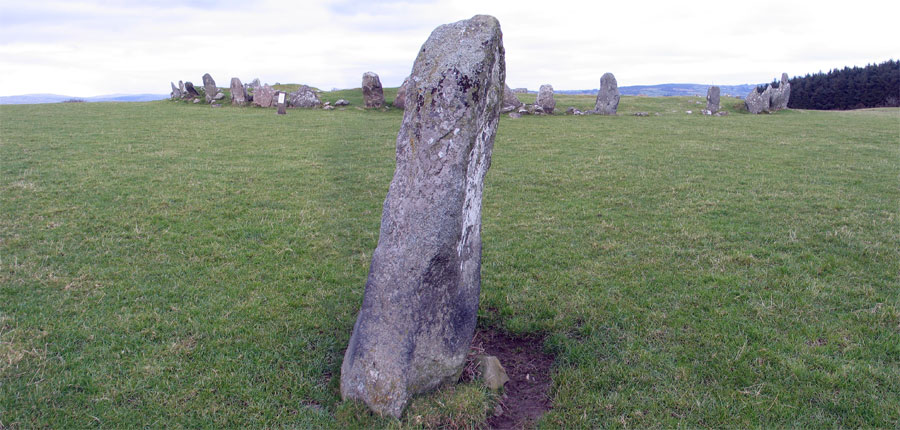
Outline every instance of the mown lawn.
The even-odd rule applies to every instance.
[[[702,98],[623,97],[619,117],[561,116],[502,118],[484,194],[481,324],[514,333],[546,333],[545,350],[556,355],[551,395],[554,407],[539,423],[546,428],[799,427],[900,427],[900,112],[897,108],[843,112],[786,111],[756,116],[736,111],[737,99],[722,99],[731,116],[701,117]],[[399,110],[362,111],[353,90],[324,95],[323,100],[346,98],[355,104],[344,110],[291,110],[283,117],[271,110],[207,106],[168,102],[0,106],[0,428],[65,427],[409,427],[481,424],[496,398],[473,382],[417,399],[400,422],[372,417],[361,406],[339,402],[339,367],[360,303],[369,262],[376,243],[382,204],[394,167],[394,141],[402,117]],[[592,107],[592,96],[559,96],[556,109]]]

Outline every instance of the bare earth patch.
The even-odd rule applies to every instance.
[[[504,393],[499,404],[498,414],[491,417],[487,422],[492,429],[516,429],[529,428],[547,411],[551,408],[551,401],[548,394],[551,384],[550,373],[554,358],[542,351],[543,336],[516,337],[491,329],[478,331],[473,342],[473,349],[482,350],[484,354],[496,356],[506,371],[510,380],[504,387]]]

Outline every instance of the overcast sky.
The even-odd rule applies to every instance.
[[[548,82],[558,89],[595,89],[603,72],[614,72],[620,86],[665,83],[738,84],[767,82],[787,71],[791,76],[900,58],[900,33],[897,29],[900,1],[810,1],[634,1],[434,1],[346,0],[342,1],[164,0],[0,0],[0,95],[48,93],[85,97],[113,93],[169,93],[169,81],[198,81],[208,71],[220,86],[226,86],[234,75],[247,82],[258,76],[265,83],[302,83],[325,89],[359,87],[363,72],[378,72],[384,86],[398,86],[409,72],[418,50],[435,26],[483,14],[495,15],[501,23],[506,51],[508,85],[535,89]]]

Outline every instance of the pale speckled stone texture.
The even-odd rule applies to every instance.
[[[542,109],[543,113],[551,114],[555,108],[556,104],[554,97],[554,90],[551,84],[546,84],[540,86],[537,97],[536,96],[535,106]]]
[[[248,99],[246,89],[238,77],[232,77],[230,84],[232,104],[238,106],[244,106],[248,103]]]
[[[305,85],[301,85],[296,92],[290,93],[289,102],[290,106],[294,108],[318,108],[322,103],[313,89]]]
[[[384,104],[384,98],[382,85],[379,76],[372,71],[364,73],[362,80],[362,88],[363,96],[366,108],[381,108]]]
[[[203,75],[202,79],[205,92],[205,96],[207,103],[211,103],[216,95],[218,91],[216,84],[210,74],[207,73]]]
[[[504,85],[504,90],[503,101],[501,109],[501,113],[505,113],[514,111],[523,106],[525,104],[520,101],[513,90],[508,87],[508,85]]]
[[[481,206],[484,176],[489,168],[505,81],[505,56],[499,22],[491,16],[480,16],[435,28],[417,55],[410,78],[403,119],[396,143],[396,169],[384,204],[379,240],[372,259],[361,308],[341,368],[341,397],[364,401],[374,412],[399,417],[411,396],[459,379],[475,328],[480,288],[481,248]]]
[[[595,108],[592,113],[603,115],[616,115],[618,106],[620,99],[620,94],[617,85],[617,81],[612,73],[605,73],[601,78],[600,86],[595,103]]]

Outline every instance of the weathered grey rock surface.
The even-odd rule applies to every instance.
[[[601,78],[600,86],[595,103],[594,113],[602,115],[616,115],[617,109],[620,99],[620,94],[617,85],[616,79],[612,73],[605,73]]]
[[[199,97],[199,92],[194,88],[193,84],[189,81],[185,83],[185,96],[186,98],[190,98]]]
[[[238,106],[244,106],[248,103],[248,99],[246,90],[239,78],[233,77],[231,80],[230,85],[232,104]]]
[[[170,94],[171,98],[171,99],[175,100],[176,99],[180,99],[182,96],[182,92],[179,88],[175,86],[174,82],[170,82],[172,90]]]
[[[393,102],[393,106],[400,109],[405,109],[406,99],[409,83],[409,79],[408,77],[404,79],[402,84],[399,88],[396,96]]]
[[[481,203],[484,177],[489,167],[505,82],[505,57],[499,21],[489,16],[479,16],[436,28],[420,50],[413,67],[405,112],[397,139],[396,170],[384,203],[379,240],[373,255],[362,305],[341,367],[341,397],[362,400],[375,412],[399,417],[411,396],[456,381],[462,370],[475,328],[480,288],[481,230]]]
[[[289,101],[291,107],[298,108],[314,108],[319,107],[322,103],[318,96],[313,89],[305,85],[301,85],[296,92],[290,93]]]
[[[350,104],[347,100],[343,99],[339,99],[333,104],[336,106],[346,106]]]
[[[270,85],[266,84],[260,87],[254,91],[252,105],[266,108],[274,106],[275,91]]]
[[[202,77],[206,100],[209,103],[213,101],[218,91],[215,82],[209,73],[205,73]]]
[[[519,100],[514,91],[510,89],[508,85],[505,85],[504,88],[503,101],[501,109],[501,113],[505,113],[514,111],[525,104]]]
[[[717,86],[710,86],[706,98],[707,101],[706,110],[710,111],[712,115],[716,113],[720,110],[720,88]]]
[[[548,84],[544,84],[546,85],[541,85],[535,102],[535,106],[541,108],[543,113],[551,114],[555,108],[556,103],[554,99],[554,93],[552,85]]]
[[[771,92],[770,90],[771,86],[767,86],[766,90],[761,93],[756,89],[751,90],[745,99],[745,105],[750,113],[757,114],[764,112],[768,112]]]
[[[770,105],[770,109],[774,111],[786,109],[789,101],[791,89],[791,85],[787,74],[783,72],[778,88],[773,89]]]
[[[362,90],[366,108],[376,108],[384,106],[384,100],[383,89],[378,75],[373,72],[367,72],[363,74],[362,83]]]

